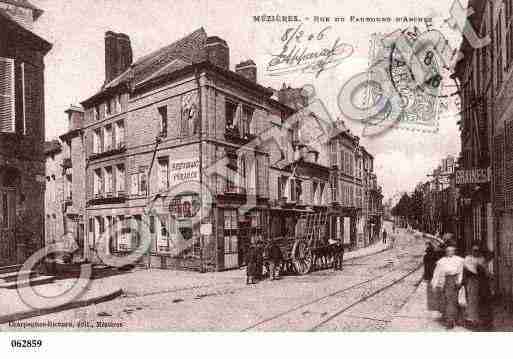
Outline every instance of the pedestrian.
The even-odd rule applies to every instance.
[[[261,280],[263,275],[264,260],[263,249],[263,245],[261,242],[257,242],[256,247],[256,270],[255,277],[257,280]]]
[[[344,249],[344,248],[342,240],[338,240],[334,245],[334,270],[342,270],[343,263]]]
[[[386,229],[384,229],[382,235],[382,240],[383,244],[386,244],[387,240],[387,234]]]
[[[426,244],[426,250],[423,259],[424,269],[424,273],[423,278],[427,283],[427,304],[428,310],[439,310],[439,301],[436,295],[436,291],[435,291],[431,282],[435,268],[437,262],[439,258],[432,243],[429,240]]]
[[[247,285],[251,284],[255,284],[255,277],[257,269],[256,270],[257,262],[257,258],[256,247],[253,243],[251,244],[250,244],[246,252],[246,261],[247,265],[246,272],[246,283]]]
[[[440,304],[440,309],[447,328],[452,329],[455,325],[458,318],[459,311],[458,298],[458,293],[462,282],[463,272],[463,259],[455,254],[456,248],[453,243],[448,243],[446,249],[446,255],[437,262],[433,275],[432,282],[433,286],[440,294],[441,303]]]
[[[279,278],[281,264],[283,257],[282,252],[275,240],[273,240],[270,245],[268,253],[269,253],[269,264],[270,280],[273,280]]]
[[[471,329],[488,328],[491,322],[491,315],[490,302],[491,298],[488,271],[486,267],[487,262],[484,251],[481,251],[479,245],[472,245],[471,252],[465,258],[464,263],[463,282],[466,294],[467,304],[465,310],[465,325]]]

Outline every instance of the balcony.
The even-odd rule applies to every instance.
[[[248,133],[244,134],[239,130],[237,126],[226,126],[225,131],[225,139],[230,142],[240,144],[245,144],[250,142],[256,138],[258,136]]]
[[[108,146],[100,152],[91,154],[89,157],[89,160],[94,160],[115,155],[120,154],[126,151],[126,142],[122,141],[115,145],[109,146]]]
[[[93,198],[90,199],[87,203],[88,206],[95,205],[106,204],[110,204],[123,203],[126,201],[127,197],[126,191],[122,190],[115,191],[117,192],[110,191],[103,193],[104,192],[94,194]]]

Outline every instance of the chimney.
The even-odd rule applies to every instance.
[[[120,33],[116,33],[109,31],[105,33],[105,82],[106,84],[110,82],[126,70],[128,69],[132,62],[133,56],[131,45],[128,35]]]
[[[119,74],[125,72],[131,65],[133,60],[133,56],[130,39],[128,35],[122,33],[118,33],[117,36],[118,47],[120,56],[119,57]]]
[[[207,53],[207,60],[214,65],[229,70],[229,48],[226,41],[216,36],[210,36],[206,40],[205,48]]]
[[[118,59],[118,51],[116,34],[111,31],[107,31],[105,34],[105,83],[111,82],[115,77],[116,70],[116,66]]]
[[[308,106],[308,99],[305,93],[302,88],[292,88],[284,83],[282,87],[278,92],[278,101],[294,109],[299,110]]]
[[[68,116],[68,131],[72,131],[74,130],[81,129],[83,126],[84,115],[84,111],[81,106],[71,105],[65,112]]]
[[[253,60],[247,60],[236,65],[235,70],[235,72],[256,83],[257,81],[257,69],[256,65]]]

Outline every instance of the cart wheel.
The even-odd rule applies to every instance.
[[[309,273],[312,267],[313,259],[312,253],[308,245],[307,241],[299,239],[295,241],[292,251],[292,260],[294,267],[295,272],[300,275],[303,275]]]

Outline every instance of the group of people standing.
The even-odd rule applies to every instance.
[[[262,243],[253,242],[249,247],[246,253],[246,261],[247,265],[246,272],[246,285],[253,284],[264,278],[264,272],[263,270],[266,263],[270,279],[274,280],[279,278],[283,256],[280,248],[276,242],[272,241],[265,251],[265,249]],[[267,259],[267,264],[264,260],[265,256]]]
[[[440,311],[445,322],[447,328],[451,329],[459,322],[470,329],[481,330],[491,329],[493,317],[491,307],[490,275],[488,271],[488,264],[490,257],[490,253],[478,245],[473,245],[471,250],[465,258],[456,255],[456,246],[451,240],[436,248],[431,242],[428,242],[424,258],[424,279],[428,281],[428,309]]]

